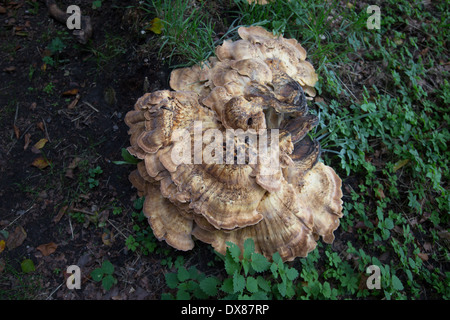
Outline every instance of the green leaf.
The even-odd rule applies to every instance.
[[[324,282],[322,288],[322,293],[325,298],[330,298],[331,296],[331,288],[329,283],[328,282]]]
[[[244,258],[241,262],[243,267],[245,276],[247,276],[249,272],[250,268],[250,264],[249,260],[245,259]]]
[[[386,228],[390,230],[394,228],[394,223],[392,219],[390,218],[385,218],[384,220],[384,224]]]
[[[248,291],[252,293],[256,293],[258,290],[258,282],[255,278],[250,276],[250,277],[247,278],[246,287]]]
[[[286,283],[284,282],[280,282],[282,283],[277,284],[277,287],[280,294],[284,297],[286,296]]]
[[[227,251],[231,256],[234,260],[235,262],[239,263],[240,259],[241,250],[240,249],[237,245],[231,242],[226,242],[227,246],[228,244]]]
[[[216,296],[217,294],[218,289],[217,288],[220,283],[220,281],[215,277],[207,277],[200,282],[200,287],[207,295],[212,296]]]
[[[239,271],[236,270],[233,276],[233,292],[235,293],[242,292],[245,287],[246,284],[244,276],[243,276],[237,272]]]
[[[201,274],[195,266],[191,266],[193,267],[190,267],[188,271],[190,275],[190,279],[198,280],[199,282],[201,275]]]
[[[225,271],[226,269],[227,274],[231,276],[234,275],[235,271],[239,270],[240,264],[233,259],[230,254],[226,254],[225,259],[225,263],[224,261],[225,267]]]
[[[274,278],[277,279],[278,277],[278,265],[274,262],[273,262],[270,267],[270,269]]]
[[[179,281],[178,280],[178,275],[175,273],[167,273],[166,275],[165,273],[165,278],[167,286],[171,289],[175,289],[177,286]]]
[[[104,274],[113,274],[114,271],[114,267],[110,261],[106,260],[102,262],[102,267],[101,269],[103,270]]]
[[[252,253],[254,253],[255,249],[255,245],[253,239],[251,238],[247,238],[244,242],[244,249],[243,258],[249,260],[250,260]]]
[[[291,268],[287,269],[286,275],[288,279],[292,281],[296,279],[297,278],[299,274],[297,270],[294,268]]]
[[[404,289],[403,285],[399,278],[397,276],[393,275],[392,276],[392,284],[394,289],[400,291]]]
[[[266,293],[261,291],[257,291],[259,292],[255,292],[250,298],[253,300],[269,300],[269,299]]]
[[[99,282],[102,280],[104,273],[102,269],[101,268],[97,268],[93,270],[90,275],[94,281]]]
[[[172,294],[168,293],[162,293],[161,296],[161,300],[174,300],[174,298]]]
[[[188,270],[184,267],[180,267],[178,270],[178,274],[177,275],[180,282],[186,281],[186,280],[190,279],[190,274]]]
[[[282,259],[279,253],[277,252],[275,252],[272,257],[274,262],[278,264],[278,265],[282,265],[283,263]]]
[[[270,265],[271,265],[267,258],[261,254],[257,253],[253,253],[251,256],[251,265],[253,269],[257,272],[262,272],[267,271]]]
[[[127,149],[123,148],[122,148],[121,152],[122,158],[125,160],[123,161],[113,161],[114,164],[118,165],[127,164],[131,164],[133,165],[138,163],[141,161],[130,154]]]
[[[111,288],[117,281],[112,275],[108,274],[103,278],[102,283],[103,288],[107,291],[111,289]]]
[[[32,260],[30,259],[26,259],[21,262],[21,268],[24,273],[29,273],[35,271],[35,266]]]
[[[230,294],[234,293],[233,286],[233,278],[229,278],[225,279],[220,289],[226,293]]]
[[[176,299],[179,300],[190,300],[190,294],[184,290],[178,290],[177,292]]]
[[[102,0],[95,0],[94,2],[93,0],[92,7],[94,9],[96,9],[101,7],[102,5]]]
[[[263,290],[267,292],[269,292],[271,290],[271,286],[270,282],[265,279],[261,276],[258,276],[257,278],[258,286]]]

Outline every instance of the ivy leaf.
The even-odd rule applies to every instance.
[[[220,283],[218,279],[215,277],[207,277],[201,281],[200,284],[200,288],[209,296],[216,296],[218,291],[217,287]]]
[[[237,272],[239,271],[236,270],[233,276],[233,292],[235,293],[242,292],[245,287],[246,284],[244,276],[243,276]]]
[[[254,252],[251,256],[251,265],[256,272],[262,272],[267,271],[270,265],[271,265],[267,258],[261,254],[257,253]]]

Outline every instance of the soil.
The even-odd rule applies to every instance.
[[[91,17],[94,31],[90,44],[80,45],[65,26],[50,17],[43,1],[0,1],[0,20],[0,128],[0,229],[10,234],[22,230],[25,238],[9,245],[0,256],[1,298],[52,299],[159,299],[165,285],[164,274],[167,270],[159,264],[164,254],[143,257],[126,249],[125,238],[132,233],[133,221],[131,215],[136,194],[127,178],[133,167],[112,162],[122,160],[121,150],[129,145],[128,129],[123,120],[125,113],[132,109],[136,100],[143,94],[145,77],[149,79],[149,90],[167,89],[170,69],[157,56],[158,47],[149,50],[140,34],[144,17],[135,9],[138,1],[115,1],[98,9],[92,9],[90,1],[60,1],[61,8],[70,4],[79,5],[82,13]],[[118,284],[107,292],[89,276],[92,270],[99,267],[104,259],[113,263]],[[69,265],[77,265],[81,268],[82,290],[69,290],[65,284],[67,276],[65,272]],[[32,276],[16,276],[21,270],[21,261],[31,258],[36,270]],[[205,246],[190,256],[196,260],[212,258],[211,251]],[[97,165],[103,171],[93,175],[99,186],[89,187],[86,181]],[[38,246],[53,243],[58,247],[51,254],[40,252]],[[83,214],[95,222],[80,223],[70,215],[74,212]],[[54,54],[51,45],[54,38],[59,38],[65,47]],[[33,148],[42,138],[48,140],[42,149]],[[40,157],[46,168],[36,167],[33,162]],[[54,61],[54,65],[46,63],[45,56],[50,56]],[[116,208],[122,208],[119,215],[112,214]],[[102,241],[105,235],[109,235],[112,241]],[[73,105],[77,93],[80,99]],[[164,242],[161,247],[169,249]]]

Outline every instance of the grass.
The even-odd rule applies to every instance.
[[[449,27],[449,4],[443,1],[427,8],[421,1],[386,1],[381,4],[381,28],[370,30],[365,26],[369,15],[366,10],[349,3],[345,6],[335,1],[328,5],[318,1],[277,1],[265,6],[250,5],[245,1],[234,0],[231,25],[261,25],[287,37],[297,38],[308,51],[308,56],[320,76],[316,88],[320,97],[311,106],[311,111],[319,116],[320,122],[311,135],[320,140],[323,151],[323,161],[333,166],[343,179],[346,192],[341,230],[353,234],[357,240],[347,242],[344,248],[338,251],[331,246],[322,244],[305,259],[300,259],[299,274],[293,287],[296,293],[289,298],[306,299],[335,299],[352,298],[407,299],[450,298],[448,236],[450,201],[447,183],[450,179],[448,115],[449,93],[448,73],[443,66],[448,60],[448,36],[442,31]],[[161,52],[169,57],[180,56],[191,63],[198,63],[212,54],[217,42],[212,41],[214,35],[212,22],[202,20],[200,7],[193,7],[191,2],[181,0],[169,8],[169,1],[152,1],[157,16],[164,20],[166,28],[161,39]],[[192,288],[175,276],[167,282],[174,288],[184,288],[181,297],[198,298],[195,293],[205,278],[192,273]],[[371,265],[378,266],[381,273],[381,289],[368,289],[365,282],[370,275],[366,268]],[[210,280],[211,292],[218,297],[216,290],[222,279]],[[175,298],[177,294],[164,296]],[[190,34],[197,40],[191,41]]]

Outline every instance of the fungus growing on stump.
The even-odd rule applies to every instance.
[[[295,40],[276,36],[260,27],[242,27],[237,30],[242,39],[235,41],[228,40],[216,48],[216,55],[200,65],[174,70],[170,78],[171,90],[163,90],[145,94],[136,102],[134,110],[127,113],[125,121],[129,127],[130,141],[129,152],[141,161],[129,177],[139,196],[145,196],[143,211],[157,238],[180,250],[192,250],[195,239],[211,244],[217,252],[225,254],[228,240],[242,247],[246,238],[253,238],[256,250],[269,259],[278,251],[285,262],[305,256],[315,248],[320,236],[325,243],[332,243],[342,215],[342,200],[341,181],[332,168],[319,161],[320,145],[306,134],[318,123],[318,118],[308,112],[307,101],[315,95],[314,86],[318,79],[313,66],[306,60],[306,50]]]

